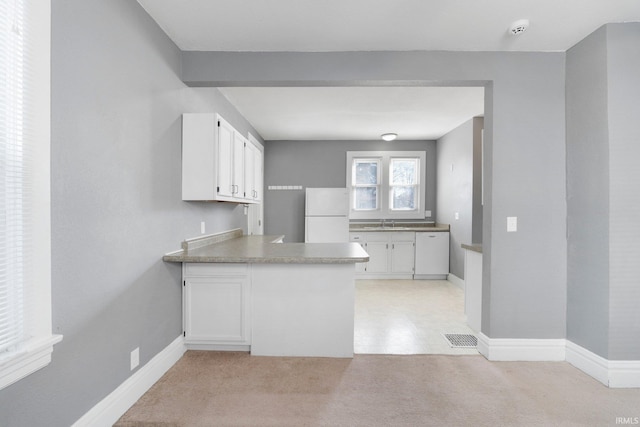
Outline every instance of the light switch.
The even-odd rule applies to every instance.
[[[517,230],[517,217],[507,217],[507,232],[516,232]]]

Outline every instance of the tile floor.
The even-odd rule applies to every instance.
[[[442,334],[448,333],[471,334],[475,333],[467,326],[464,311],[464,291],[450,282],[443,280],[356,280],[355,333],[354,353],[365,354],[448,354],[455,355],[478,354],[477,349],[461,348],[452,348]]]

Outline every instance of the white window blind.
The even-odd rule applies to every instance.
[[[32,158],[34,142],[30,130],[30,115],[29,94],[31,73],[29,51],[25,42],[29,36],[29,28],[25,28],[23,2],[18,0],[0,0],[0,356],[21,351],[20,345],[30,338],[28,319],[32,275],[30,266],[33,240],[30,234],[33,191],[32,186]]]
[[[50,199],[50,88],[51,5],[49,0],[0,0],[0,390],[49,364],[54,345],[62,340],[62,336],[52,334],[51,310],[51,232]]]

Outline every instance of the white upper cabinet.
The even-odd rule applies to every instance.
[[[217,157],[214,153],[214,170],[217,169],[217,183],[215,191],[215,195],[225,197],[234,197],[234,173],[233,171],[234,163],[232,162],[235,151],[235,130],[225,121],[218,117],[217,124],[217,140],[218,144],[217,151]],[[184,156],[183,157],[183,170],[185,169]],[[183,151],[185,143],[183,139]],[[214,143],[215,138],[210,143]]]
[[[262,201],[263,185],[263,156],[261,148],[260,150],[261,144],[250,134],[245,150],[245,186],[246,198],[255,202],[259,202]]]
[[[235,130],[233,141],[233,151],[232,162],[233,166],[232,171],[232,194],[235,199],[245,199],[244,172],[244,165],[245,157],[244,153],[246,144],[246,139],[239,133]]]
[[[261,146],[257,140],[249,141],[218,114],[208,113],[183,113],[182,142],[182,199],[186,201],[226,201],[242,203],[257,203],[262,200],[262,155]]]

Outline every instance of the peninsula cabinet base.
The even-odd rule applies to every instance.
[[[355,264],[278,264],[183,263],[183,287],[185,346],[192,350],[239,351],[250,351],[252,355],[353,358],[354,335]]]
[[[354,264],[253,264],[252,269],[252,331],[251,354],[265,356],[297,356],[353,358],[354,336],[355,268]]]

